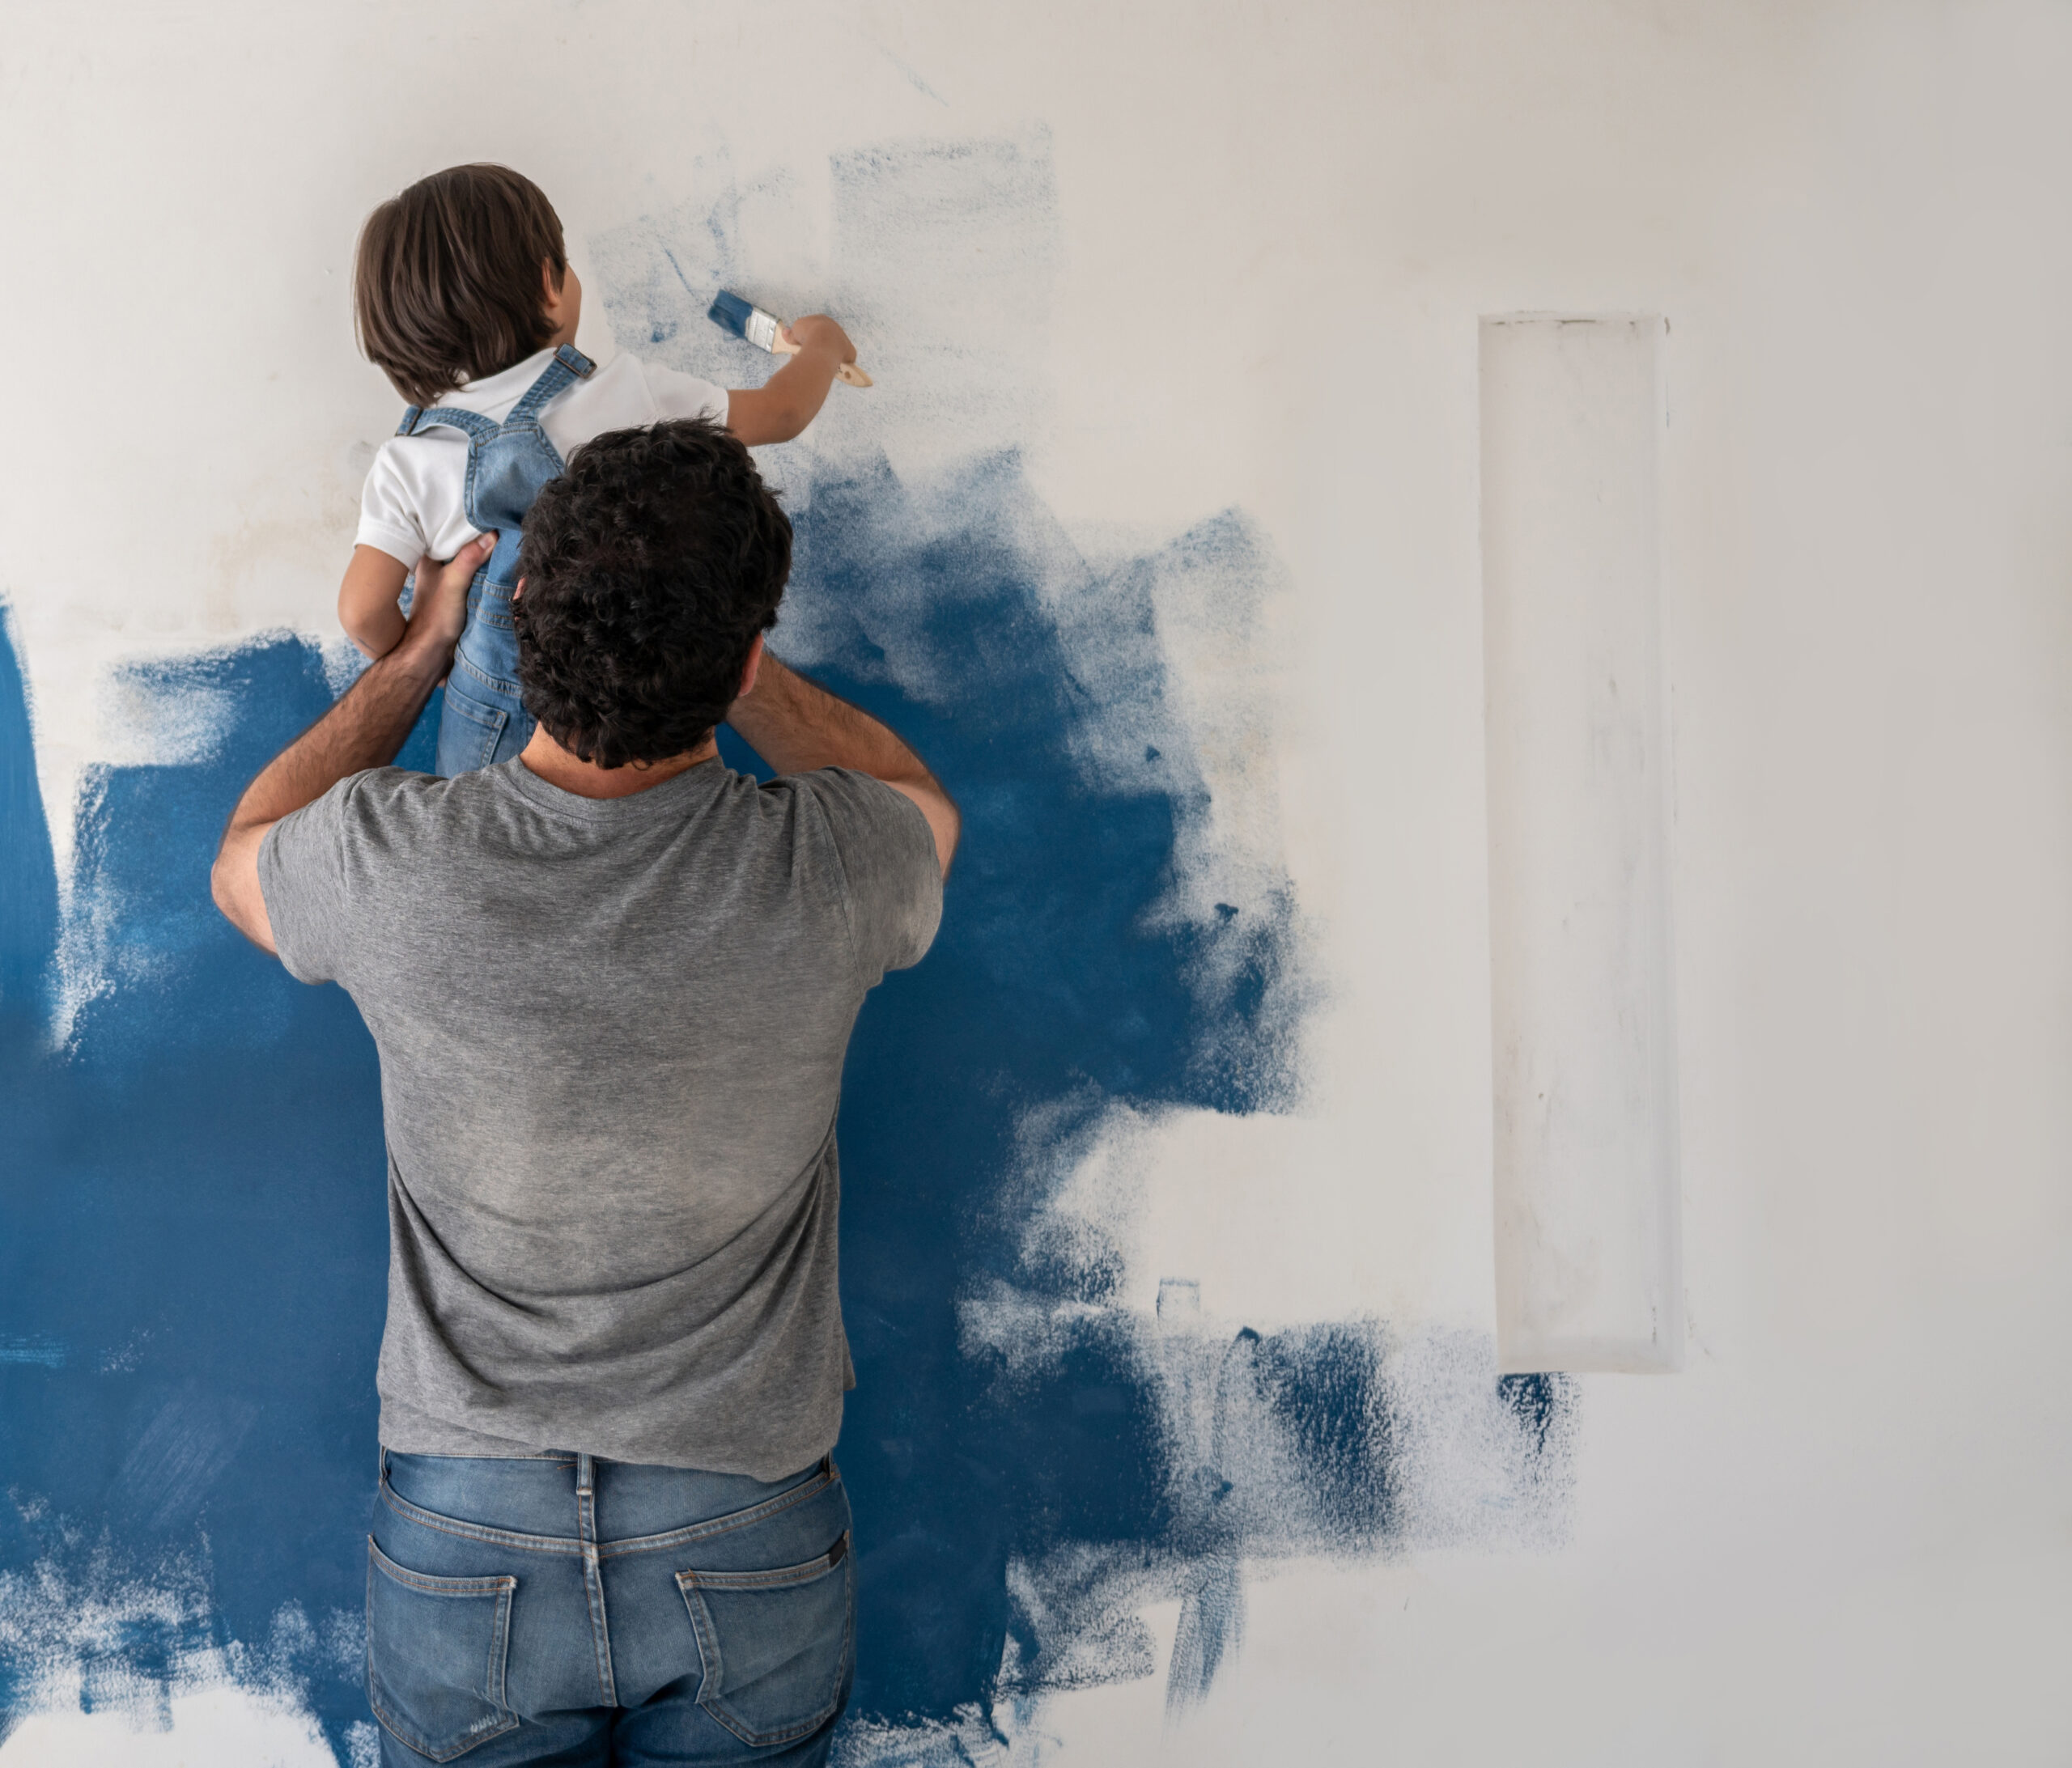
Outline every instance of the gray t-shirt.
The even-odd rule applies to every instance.
[[[940,915],[941,882],[929,825],[913,802],[867,776],[833,768],[758,784],[712,760],[631,797],[598,801],[563,792],[514,761],[448,780],[384,768],[351,776],[269,832],[258,873],[280,958],[295,977],[342,983],[359,1007],[380,1055],[392,1232],[388,1311],[379,1367],[381,1441],[397,1452],[499,1456],[558,1449],[777,1479],[808,1465],[834,1444],[851,1372],[838,1298],[836,1112],[846,1043],[867,990],[924,954]]]

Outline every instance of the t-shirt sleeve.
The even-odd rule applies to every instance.
[[[347,887],[346,826],[363,775],[353,775],[338,783],[320,799],[279,820],[263,838],[257,858],[258,876],[277,952],[289,974],[306,983],[343,981],[355,943],[352,914],[354,894]]]
[[[696,376],[642,361],[641,365],[656,413],[656,421],[703,418],[724,427],[728,417],[728,392]]]
[[[846,888],[849,926],[856,961],[864,986],[874,986],[886,971],[911,967],[928,951],[940,919],[943,894],[941,871],[932,829],[920,809],[911,799],[873,778],[847,770],[830,768],[792,777],[792,784],[811,793],[822,810],[839,859]]]
[[[420,511],[417,509],[392,440],[378,451],[363,489],[360,518],[355,535],[355,545],[372,546],[413,569],[430,549]]]

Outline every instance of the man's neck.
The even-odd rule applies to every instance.
[[[543,727],[537,727],[519,759],[528,770],[548,783],[575,795],[597,799],[622,798],[648,790],[717,755],[716,740],[709,736],[703,744],[690,752],[652,761],[632,763],[608,770],[583,760],[557,742]]]

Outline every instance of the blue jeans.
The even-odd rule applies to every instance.
[[[563,1454],[508,1459],[384,1454],[367,1571],[368,1685],[387,1768],[465,1759],[471,1768],[512,1765],[817,1765],[824,1763],[851,1683],[855,1590],[847,1499],[831,1459],[781,1482]]]

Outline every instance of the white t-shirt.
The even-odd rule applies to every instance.
[[[355,543],[379,549],[413,569],[424,556],[449,559],[476,535],[464,508],[469,441],[464,431],[442,427],[392,439],[380,446],[365,483]],[[564,459],[579,445],[603,432],[679,418],[704,418],[724,425],[728,413],[728,392],[697,377],[647,363],[623,353],[585,379],[575,381],[547,403],[539,421],[547,439]],[[457,407],[502,422],[552,359],[551,346],[495,375],[472,381],[441,396],[431,409]]]

